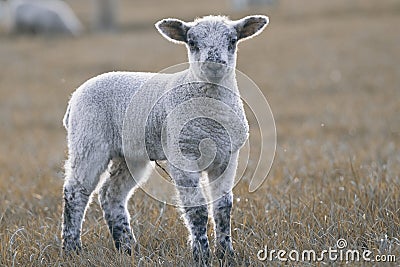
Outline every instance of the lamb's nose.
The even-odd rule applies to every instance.
[[[208,69],[212,71],[216,71],[220,70],[223,66],[221,63],[213,62],[209,62],[211,63],[207,63],[207,69]]]

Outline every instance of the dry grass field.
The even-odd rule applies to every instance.
[[[349,249],[370,250],[375,255],[396,255],[397,262],[386,265],[398,265],[400,261],[400,33],[400,2],[395,0],[374,0],[300,1],[280,0],[278,4],[234,13],[226,1],[142,0],[134,1],[122,0],[118,32],[103,34],[88,33],[78,38],[27,36],[10,36],[1,31],[0,39],[0,266],[190,266],[190,252],[186,243],[187,232],[175,208],[163,205],[139,190],[129,203],[132,228],[141,246],[139,256],[130,257],[116,253],[96,198],[87,213],[83,228],[83,252],[70,258],[62,255],[60,238],[62,205],[63,163],[66,157],[66,134],[61,122],[70,94],[85,80],[99,73],[115,70],[157,71],[186,60],[186,53],[183,47],[168,42],[160,36],[152,25],[163,17],[176,17],[189,20],[205,14],[227,14],[236,19],[253,12],[270,15],[270,24],[263,34],[239,47],[238,68],[254,80],[265,94],[275,116],[278,140],[275,160],[268,178],[256,193],[248,193],[248,181],[242,180],[234,190],[233,235],[237,266],[260,266],[268,264],[257,259],[257,252],[267,245],[269,249],[321,251],[335,246],[339,238],[347,239]],[[86,26],[90,23],[90,6],[79,0],[69,0]],[[346,265],[345,261],[289,262],[288,265]],[[349,265],[374,266],[379,263],[348,262]],[[272,263],[278,265],[284,264],[276,259]]]

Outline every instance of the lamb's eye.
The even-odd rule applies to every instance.
[[[191,49],[195,49],[196,48],[196,44],[193,40],[189,40],[188,43],[188,44]]]
[[[237,39],[235,38],[230,38],[229,41],[229,49],[234,49],[237,42]]]

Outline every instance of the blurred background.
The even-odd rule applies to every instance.
[[[224,14],[235,20],[249,14],[264,14],[270,16],[270,24],[260,36],[240,44],[237,68],[248,75],[260,88],[269,102],[276,121],[278,140],[276,158],[268,180],[264,184],[264,191],[258,191],[262,209],[274,210],[273,193],[284,195],[291,191],[307,198],[307,194],[317,195],[328,181],[336,181],[335,191],[343,184],[344,192],[352,177],[360,177],[362,186],[381,179],[391,179],[385,186],[379,185],[371,189],[371,196],[364,192],[367,200],[374,196],[386,195],[393,199],[391,222],[397,225],[391,231],[393,237],[399,229],[399,222],[400,108],[400,2],[396,0],[347,0],[325,1],[316,0],[298,1],[283,0],[257,1],[233,1],[141,0],[95,1],[67,0],[68,4],[80,22],[78,27],[75,19],[68,21],[75,25],[74,30],[56,34],[27,27],[10,28],[10,16],[6,17],[6,1],[2,1],[0,16],[0,175],[0,222],[2,230],[10,229],[4,223],[14,226],[25,224],[32,214],[40,214],[52,218],[57,227],[61,210],[61,194],[63,179],[63,163],[66,157],[66,133],[62,125],[62,119],[71,93],[87,79],[104,72],[119,70],[156,72],[172,65],[187,61],[185,47],[167,41],[155,29],[154,24],[162,18],[173,17],[188,21],[208,14]],[[376,237],[385,234],[383,230],[376,232]]]
[[[70,94],[87,79],[100,73],[117,70],[144,71],[156,72],[172,65],[187,61],[185,47],[174,44],[162,38],[153,25],[162,18],[174,17],[189,21],[206,14],[223,14],[235,19],[251,14],[267,14],[270,18],[270,24],[262,35],[240,45],[237,67],[257,83],[270,103],[277,124],[278,138],[278,148],[297,149],[315,137],[332,138],[350,148],[355,145],[354,141],[365,138],[374,142],[381,140],[386,144],[398,145],[400,130],[399,102],[400,70],[400,34],[396,34],[400,15],[400,3],[394,0],[376,1],[326,1],[310,0],[306,2],[278,0],[188,1],[181,0],[165,1],[147,0],[119,1],[94,0],[90,1],[67,0],[83,27],[77,36],[67,34],[32,33],[28,30],[15,29],[11,33],[4,24],[5,6],[2,13],[3,25],[0,35],[0,139],[0,172],[2,181],[27,175],[36,180],[41,172],[60,172],[60,164],[65,156],[65,132],[61,124]],[[376,152],[367,144],[352,150],[370,152],[371,156]]]

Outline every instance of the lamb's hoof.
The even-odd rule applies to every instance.
[[[123,244],[124,245],[119,245],[121,246],[117,247],[117,250],[121,253],[131,256],[132,254],[132,249],[131,245]]]
[[[193,249],[193,257],[195,265],[196,266],[211,266],[211,258],[210,256],[211,252],[208,246],[209,245],[202,247],[198,246],[194,246]]]
[[[117,250],[121,253],[131,256],[133,252],[137,254],[139,254],[139,248],[138,244],[133,236],[129,235],[130,236],[127,236],[125,240],[119,240],[115,242],[115,246]]]
[[[209,255],[205,255],[201,254],[195,255],[195,254],[193,255],[194,261],[194,266],[202,267],[207,266],[205,267],[211,266],[211,259]]]
[[[215,253],[221,266],[235,266],[235,256],[234,251],[232,247],[223,248],[220,246],[216,249]]]
[[[74,241],[64,242],[62,247],[65,254],[66,255],[78,254],[79,255],[82,249],[81,244],[81,242],[76,240]]]

